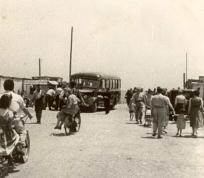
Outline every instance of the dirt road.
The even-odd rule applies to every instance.
[[[190,138],[191,130],[187,122],[187,128],[184,132],[184,137],[175,137],[176,131],[176,125],[170,122],[168,128],[168,134],[161,139],[156,139],[151,136],[152,128],[145,128],[141,125],[136,125],[134,121],[130,122],[126,105],[118,105],[116,110],[111,111],[109,115],[105,115],[104,112],[88,113],[82,113],[82,123],[80,132],[70,136],[65,136],[63,131],[54,130],[56,119],[56,111],[44,111],[41,125],[35,124],[35,118],[26,125],[29,130],[31,138],[31,151],[29,161],[25,164],[16,166],[18,167],[8,174],[8,178],[98,178],[119,178],[148,177],[163,177],[167,178],[178,177],[188,178],[197,177],[204,177],[204,129],[199,129],[199,138]]]

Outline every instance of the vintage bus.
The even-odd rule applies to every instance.
[[[77,84],[75,88],[78,88],[81,93],[84,100],[91,112],[96,112],[99,107],[104,107],[104,96],[107,95],[107,91],[108,92],[110,96],[110,105],[113,110],[115,106],[120,100],[121,94],[121,80],[119,77],[112,75],[107,75],[99,73],[76,73],[71,75],[71,81],[73,81]]]

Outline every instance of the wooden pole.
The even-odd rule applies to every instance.
[[[188,79],[188,60],[187,51],[186,53],[186,83]]]
[[[41,77],[41,59],[39,57],[39,77]]]
[[[183,86],[184,90],[186,87],[185,74],[184,72],[183,74]]]
[[[69,68],[69,83],[71,81],[72,67],[72,50],[73,36],[73,27],[71,27],[71,38],[70,51],[70,59],[69,63],[70,61]]]

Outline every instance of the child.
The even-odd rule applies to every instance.
[[[15,131],[13,130],[11,126],[12,126],[13,118],[13,114],[9,109],[11,102],[12,96],[10,95],[5,94],[1,96],[0,101],[0,126],[3,132],[2,134],[6,135],[5,136],[3,140],[2,139],[0,145],[5,148],[13,143],[17,136]]]
[[[152,119],[151,114],[151,110],[149,107],[147,110],[146,108],[145,115],[145,121],[144,126],[146,127],[150,127],[151,125]]]
[[[129,103],[129,107],[130,121],[132,121],[133,120],[135,111],[135,105],[133,101],[133,99],[132,97]]]
[[[151,125],[152,120],[151,113],[151,101],[153,93],[154,92],[150,89],[149,88],[145,96],[145,107],[146,105],[145,112],[145,121],[144,126],[147,127],[145,126],[150,127]]]
[[[177,122],[176,120],[177,128],[177,132],[176,136],[180,136],[181,138],[182,134],[182,129],[185,129],[186,125],[186,116],[184,114],[185,110],[184,112],[184,109],[182,109],[181,113],[177,115]]]

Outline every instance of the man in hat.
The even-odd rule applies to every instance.
[[[162,95],[162,91],[163,91],[161,87],[157,87],[157,93],[156,95],[152,97],[151,104],[151,111],[153,118],[153,132],[152,136],[156,136],[156,132],[158,129],[158,138],[162,138],[161,136],[163,124],[165,120],[166,116],[166,106],[168,105],[175,115],[174,107],[173,109],[173,107],[169,100],[164,96]]]

